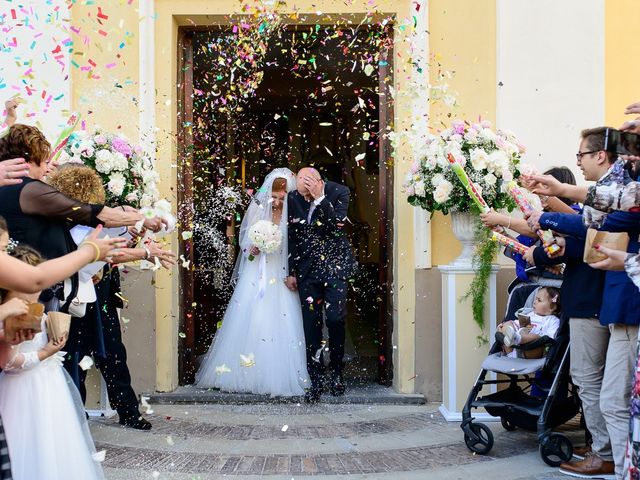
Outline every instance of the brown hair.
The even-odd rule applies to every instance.
[[[26,162],[40,165],[48,160],[51,154],[51,145],[46,139],[44,135],[38,128],[22,124],[16,124],[11,126],[8,132],[4,137],[0,139],[0,161],[15,158],[24,158]]]
[[[29,265],[33,266],[37,266],[45,261],[38,251],[26,245],[17,245],[8,252],[10,256],[11,256]],[[5,299],[8,289],[0,289],[0,298]]]
[[[29,246],[25,245],[18,245],[10,251],[10,255],[15,258],[27,264],[32,266],[36,266],[44,262],[44,258],[40,254],[38,251]]]
[[[47,183],[62,193],[71,198],[84,203],[93,204],[104,204],[106,199],[105,189],[101,177],[94,170],[87,166],[74,164],[64,164],[47,177]]]
[[[603,151],[605,147],[605,134],[607,129],[612,127],[602,126],[604,127],[599,127],[581,130],[581,138],[586,141],[586,148],[590,151]],[[617,157],[615,153],[611,152],[605,152],[609,164],[614,163]]]
[[[547,286],[539,287],[539,291],[545,291],[549,297],[551,304],[554,308],[553,313],[557,316],[561,312],[560,291],[558,288]]]
[[[0,215],[0,234],[7,232],[8,234],[8,226],[6,220],[2,217]]]
[[[282,192],[282,191],[286,192],[287,188],[287,181],[285,178],[277,177],[279,178],[275,178],[272,184],[272,192]]]

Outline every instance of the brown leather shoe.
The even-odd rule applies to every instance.
[[[573,457],[579,460],[582,460],[592,453],[592,449],[591,444],[573,448]]]
[[[610,480],[615,480],[614,463],[613,461],[606,461],[595,455],[590,455],[581,461],[561,463],[559,471],[563,474],[579,478],[594,478]]]

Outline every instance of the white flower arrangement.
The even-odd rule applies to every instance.
[[[414,162],[404,184],[404,189],[410,203],[430,211],[441,211],[446,214],[452,211],[462,212],[476,210],[477,208],[450,167],[447,157],[450,153],[464,169],[471,180],[476,186],[489,206],[495,209],[506,208],[510,210],[515,207],[509,193],[504,191],[503,185],[520,175],[519,168],[520,160],[524,150],[511,132],[501,131],[493,131],[489,122],[471,124],[458,120],[437,135],[428,134],[424,140],[425,144],[419,149],[424,154]]]
[[[157,185],[159,178],[152,161],[140,145],[131,144],[124,136],[119,134],[115,135],[96,127],[93,132],[81,131],[73,133],[59,158],[59,163],[82,163],[92,168],[102,177],[107,197],[106,203],[110,206],[129,205],[136,208],[151,207],[159,200],[159,193]]]

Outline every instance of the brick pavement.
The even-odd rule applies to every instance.
[[[155,478],[163,479],[256,478],[260,476],[278,478],[361,476],[365,478],[378,478],[396,473],[402,478],[415,472],[420,478],[420,472],[455,472],[461,469],[472,470],[494,463],[504,470],[504,463],[515,457],[527,459],[535,468],[517,477],[537,480],[558,478],[556,472],[544,465],[537,452],[538,448],[534,434],[522,431],[506,432],[497,424],[491,425],[496,442],[488,456],[473,455],[466,447],[458,424],[444,422],[434,405],[403,407],[351,405],[347,407],[325,406],[303,410],[294,406],[189,406],[183,406],[154,406],[156,413],[151,419],[155,428],[150,432],[138,432],[116,426],[114,420],[92,421],[92,427],[97,449],[107,451],[104,465],[108,478],[126,479]],[[289,427],[283,432],[282,424]]]

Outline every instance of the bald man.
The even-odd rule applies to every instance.
[[[304,396],[307,403],[319,402],[323,389],[324,367],[316,353],[321,348],[323,319],[323,312],[329,335],[330,363],[330,393],[335,396],[344,395],[343,365],[347,292],[347,280],[355,274],[357,266],[349,241],[343,230],[347,217],[350,195],[349,189],[343,185],[329,181],[324,181],[316,168],[304,167],[297,173],[297,190],[288,195],[289,247],[289,266],[290,276],[285,280],[288,288],[298,291],[301,300],[306,346],[307,364],[311,385]]]

